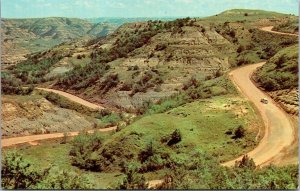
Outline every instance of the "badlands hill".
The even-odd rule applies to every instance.
[[[254,63],[271,58],[281,49],[297,43],[297,38],[292,36],[279,36],[259,30],[263,26],[276,26],[289,19],[294,18],[294,16],[271,12],[252,10],[238,10],[227,11],[215,16],[204,18],[191,18],[177,19],[173,21],[153,21],[128,23],[121,26],[108,36],[94,39],[82,45],[75,42],[61,45],[49,50],[33,55],[26,61],[10,69],[12,74],[27,84],[45,83],[54,85],[53,87],[74,93],[87,99],[114,107],[129,109],[136,109],[142,106],[145,101],[156,101],[184,90],[189,83],[194,79],[201,81],[213,79],[220,76],[231,68],[242,65]],[[222,92],[226,91],[222,86],[217,91]],[[70,24],[71,29],[75,25]],[[85,33],[90,32],[86,29]]]
[[[99,23],[93,24],[85,20],[73,18],[67,18],[52,17],[48,18],[20,19],[1,19],[1,33],[3,38],[2,45],[3,50],[2,53],[2,63],[11,63],[16,62],[20,60],[24,60],[26,55],[35,52],[48,49],[63,42],[69,41],[83,37],[92,38],[100,36],[104,36],[112,32],[117,26],[107,23]]]

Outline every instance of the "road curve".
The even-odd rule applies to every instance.
[[[55,93],[67,98],[70,100],[80,104],[88,107],[94,109],[103,109],[105,108],[101,106],[87,101],[74,95],[58,90],[51,89],[45,88],[39,88],[37,87],[36,89]]]
[[[12,146],[14,145],[27,143],[44,140],[56,138],[60,138],[64,136],[64,133],[55,133],[51,134],[45,134],[33,135],[18,137],[9,138],[1,139],[1,146],[2,148]],[[36,88],[36,89],[49,92],[52,92],[60,95],[75,102],[93,109],[104,109],[104,107],[94,104],[71,94],[61,91],[52,89],[44,88]],[[116,130],[116,126],[107,128],[101,129],[99,129],[100,132],[104,132]],[[75,136],[79,134],[79,131],[75,132],[68,132],[68,136]],[[87,131],[90,133],[94,132],[94,130],[90,130],[92,131]]]
[[[298,36],[298,34],[287,33],[275,31],[271,30],[273,29],[273,26],[265,26],[267,27],[263,27],[259,29],[264,31],[273,33],[283,35],[294,36]]]
[[[241,92],[243,94],[253,103],[260,113],[264,122],[265,126],[265,131],[264,136],[258,146],[253,150],[246,154],[253,159],[256,165],[264,166],[272,162],[272,158],[279,154],[281,152],[287,147],[291,145],[294,139],[294,130],[289,118],[285,112],[280,108],[276,104],[272,99],[261,90],[257,88],[250,78],[253,73],[258,67],[262,66],[266,62],[262,62],[257,64],[249,65],[234,70],[229,73],[230,77]],[[242,156],[238,158],[221,164],[224,166],[233,166],[237,160],[241,160]],[[269,104],[264,104],[259,101],[265,97],[269,100]]]
[[[47,134],[33,135],[18,137],[16,137],[4,139],[1,140],[1,146],[2,148],[16,145],[21,144],[33,142],[49,139],[60,138],[64,137],[64,133],[54,133],[50,134]],[[118,128],[115,126],[107,128],[97,130],[97,131],[102,132],[107,132],[116,130]],[[69,137],[76,136],[79,134],[79,131],[75,131],[77,132],[67,132],[67,136]],[[91,130],[87,132],[89,133],[93,133],[94,131],[95,130]]]

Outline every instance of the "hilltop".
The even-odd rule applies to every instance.
[[[232,10],[227,10],[219,14],[220,15],[226,15],[230,16],[234,15],[238,16],[239,15],[256,16],[254,15],[261,17],[267,18],[268,17],[272,17],[285,16],[286,14],[270,11],[260,10],[244,9],[230,9]]]

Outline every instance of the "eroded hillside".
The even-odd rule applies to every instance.
[[[67,109],[61,108],[53,104],[46,99],[41,96],[35,95],[28,96],[6,96],[2,97],[2,136],[7,137],[18,136],[22,136],[36,134],[52,133],[57,132],[66,132],[83,130],[95,127],[94,126],[94,123],[89,119],[84,116],[78,112]]]
[[[2,63],[11,64],[26,59],[26,55],[35,52],[37,52],[48,49],[63,42],[64,42],[84,37],[88,38],[92,38],[98,36],[104,36],[112,32],[117,26],[107,23],[102,23],[92,24],[87,21],[79,19],[71,18],[64,18],[54,17],[52,18],[22,19],[1,19],[1,32],[3,41],[2,42]]]
[[[185,84],[192,78],[203,81],[218,77],[233,67],[254,63],[270,58],[280,49],[297,43],[297,37],[283,36],[279,38],[274,34],[259,30],[260,27],[274,25],[289,16],[282,14],[269,12],[245,10],[231,10],[212,17],[200,19],[188,18],[171,21],[154,21],[130,23],[124,24],[109,36],[92,40],[85,44],[71,43],[58,46],[51,50],[32,55],[26,62],[10,69],[15,76],[24,79],[27,84],[46,82],[56,88],[74,93],[92,101],[115,107],[129,109],[137,109],[147,101],[155,101],[179,92],[183,89]],[[34,65],[43,65],[43,60],[58,58],[44,69]]]

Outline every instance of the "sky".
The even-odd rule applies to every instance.
[[[1,0],[1,18],[25,18],[48,17],[54,16],[59,17],[93,18],[100,17],[181,17],[198,17],[215,15],[225,10],[236,8],[259,9],[267,10],[298,15],[298,0]]]

